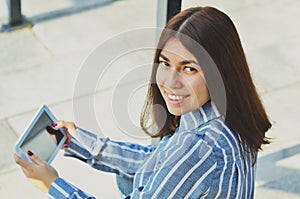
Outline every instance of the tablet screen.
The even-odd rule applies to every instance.
[[[33,153],[43,160],[48,161],[51,157],[54,151],[56,150],[57,144],[55,141],[48,132],[47,133],[46,127],[52,124],[53,122],[45,112],[43,112],[30,131],[28,135],[25,139],[20,146],[20,147],[25,154],[26,154],[28,150],[32,151]]]

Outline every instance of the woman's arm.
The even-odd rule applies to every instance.
[[[57,178],[51,185],[48,194],[49,198],[54,199],[95,199],[95,197],[85,192],[84,192],[61,178]]]
[[[66,156],[74,157],[91,165],[92,167],[103,171],[115,173],[129,177],[133,177],[137,169],[144,160],[146,158],[154,151],[155,147],[151,146],[146,147],[135,144],[126,143],[122,142],[116,142],[112,141],[107,138],[100,138],[94,134],[80,128],[76,127],[76,131],[72,133],[73,135],[68,144],[68,148],[64,151]],[[84,192],[71,184],[65,180],[61,178],[56,178],[51,185],[48,194],[50,198],[55,198],[65,199],[69,198],[76,199],[94,199],[94,197]]]
[[[76,127],[74,123],[71,125],[67,122],[60,121],[55,128],[66,128],[67,132],[71,132],[72,136],[68,142],[68,147],[65,151],[65,156],[74,157],[85,162],[93,167],[93,168],[107,172],[110,172],[126,176],[130,178],[134,176],[135,173],[140,166],[149,155],[155,150],[155,146],[143,146],[136,144],[127,143],[123,142],[118,142],[112,141],[108,138],[103,138],[99,137],[94,134],[87,131],[83,129]],[[72,129],[68,128],[72,127]]]

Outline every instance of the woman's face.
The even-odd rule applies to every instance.
[[[184,47],[180,41],[172,37],[166,44],[162,50],[159,59],[159,65],[157,70],[156,79],[159,89],[166,103],[168,110],[171,114],[179,116],[194,110],[198,108],[204,104],[210,99],[206,83],[203,72],[197,60],[193,54]]]

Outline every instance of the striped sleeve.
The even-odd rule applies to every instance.
[[[167,150],[162,150],[162,154],[155,156],[160,159],[155,160],[158,164],[154,170],[148,181],[145,185],[134,190],[130,197],[135,199],[140,198],[198,198],[208,192],[210,186],[214,176],[214,172],[217,165],[212,148],[195,134],[186,132],[188,133],[182,133],[178,139],[174,139],[166,146]],[[146,172],[145,170],[140,172]]]
[[[115,173],[124,176],[132,178],[145,159],[155,150],[155,146],[141,146],[141,145],[122,142],[118,142],[112,141],[108,138],[100,138],[94,134],[80,128],[77,128],[75,135],[71,140],[68,148],[65,152],[65,156],[74,157],[83,161],[89,164],[94,168],[102,171]]]
[[[70,184],[68,182],[61,178],[57,178],[51,185],[48,193],[48,197],[52,199],[90,199],[94,199],[96,198],[84,192]]]

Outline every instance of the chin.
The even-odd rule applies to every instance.
[[[197,107],[199,106],[181,106],[177,107],[171,106],[167,104],[167,108],[170,114],[171,113],[172,115],[179,116],[180,116],[195,110],[201,106]]]
[[[171,114],[176,116],[180,116],[186,113],[188,112],[186,112],[182,109],[178,108],[172,108],[168,107],[169,114],[170,112]]]

